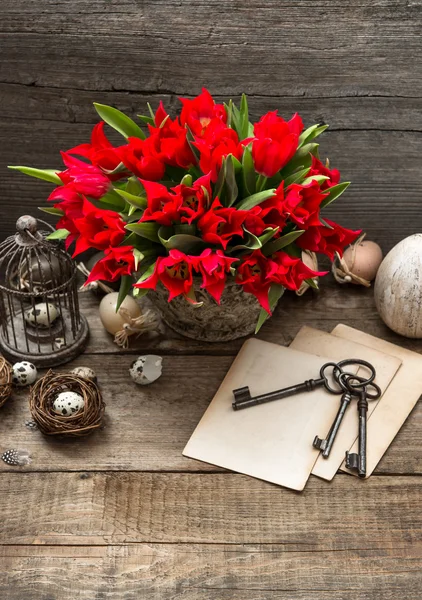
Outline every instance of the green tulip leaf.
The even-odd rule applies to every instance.
[[[243,172],[242,170],[243,183],[245,191],[248,196],[255,194],[256,190],[256,174],[251,150],[249,146],[246,146],[243,153],[242,160],[242,164]]]
[[[38,207],[39,210],[45,213],[50,214],[56,216],[63,216],[64,212],[61,210],[57,208],[51,207]]]
[[[334,201],[341,195],[343,194],[350,184],[350,182],[344,182],[329,188],[329,192],[328,196],[324,199],[320,205],[321,209],[326,207]]]
[[[9,166],[8,168],[12,170],[16,170],[20,172],[29,176],[33,177],[59,185],[63,185],[63,183],[56,173],[61,171],[50,169],[39,169],[30,167],[22,166]]]
[[[146,135],[139,126],[135,122],[122,112],[115,108],[110,106],[97,103],[93,104],[99,116],[109,125],[126,138],[133,137],[145,139]]]
[[[204,240],[196,236],[188,234],[172,234],[172,228],[164,227],[160,227],[158,234],[159,241],[167,250],[176,249],[185,253],[190,253],[198,250],[205,246]]]
[[[276,190],[273,187],[272,189],[264,190],[247,197],[240,201],[236,206],[237,209],[245,210],[249,210],[255,206],[256,206],[275,195]]]
[[[271,313],[275,308],[278,301],[285,291],[284,287],[278,284],[273,284],[270,288],[268,293],[268,297]],[[265,309],[262,308],[260,312],[258,320],[255,331],[255,334],[257,334],[262,326],[269,317],[270,316]]]
[[[274,253],[291,244],[304,233],[305,230],[295,230],[265,244],[262,251],[264,255],[269,256]]]
[[[145,209],[147,206],[147,200],[145,196],[139,196],[135,195],[123,190],[116,190],[117,194],[123,199],[127,201],[130,205],[140,209]]]
[[[62,240],[67,238],[70,233],[67,229],[58,229],[50,234],[45,238],[48,240]]]
[[[133,232],[136,234],[153,242],[159,242],[158,231],[160,229],[160,225],[156,223],[150,222],[143,222],[139,223],[134,223],[128,224],[124,227],[129,231]]]
[[[297,171],[288,177],[285,178],[284,183],[284,187],[287,187],[295,183],[301,183],[301,180],[306,177],[310,170],[310,166],[308,168]]]
[[[128,275],[123,275],[120,280],[120,285],[116,307],[116,313],[117,313],[122,303],[128,294],[133,284],[132,276]]]

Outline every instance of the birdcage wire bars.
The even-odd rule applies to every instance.
[[[58,242],[46,240],[46,236],[53,231],[50,225],[41,220],[28,216],[19,217],[16,225],[17,233],[0,244],[0,351],[11,360],[27,360],[41,367],[54,366],[67,362],[82,352],[87,342],[89,333],[87,321],[80,313],[76,277],[77,271],[71,258]],[[38,230],[39,224],[47,230]]]

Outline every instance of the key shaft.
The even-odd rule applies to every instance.
[[[322,455],[324,458],[328,458],[330,454],[332,448],[336,437],[347,409],[352,399],[352,394],[348,392],[344,392],[341,397],[341,401],[339,409],[332,425],[330,429],[326,439],[322,440],[316,436],[314,440],[313,445],[316,449],[322,450]]]
[[[239,410],[266,403],[285,398],[305,392],[313,391],[315,388],[325,384],[325,378],[315,380],[311,379],[307,380],[302,383],[277,390],[264,394],[253,397],[250,394],[249,388],[246,386],[233,391],[235,400],[232,404],[233,410]]]
[[[358,453],[352,453],[346,452],[346,466],[348,469],[357,471],[359,477],[364,478],[366,477],[367,467],[367,419],[368,403],[366,393],[366,388],[360,393],[357,405],[359,421]]]

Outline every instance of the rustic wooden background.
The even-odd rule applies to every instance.
[[[20,471],[0,462],[0,597],[9,600],[258,600],[417,600],[422,586],[421,515],[422,407],[419,403],[372,476],[367,482],[339,473],[331,485],[312,477],[303,495],[184,458],[180,453],[242,343],[207,345],[183,339],[170,332],[148,345],[142,339],[128,352],[119,351],[98,321],[98,299],[86,293],[80,300],[91,327],[90,345],[76,362],[97,369],[107,405],[105,428],[87,440],[60,443],[28,428],[27,390],[17,391],[0,415],[0,451],[13,447],[29,449],[34,462]],[[0,0],[0,238],[13,231],[16,218],[44,203],[50,186],[7,170],[7,163],[60,168],[59,152],[87,139],[96,117],[92,101],[112,104],[134,116],[162,98],[174,111],[178,95],[194,95],[205,85],[220,99],[248,92],[253,116],[277,107],[287,117],[298,110],[308,124],[319,120],[332,124],[322,141],[322,150],[354,185],[330,212],[345,226],[362,227],[387,250],[404,236],[422,230],[420,153],[422,149],[421,1],[359,0],[349,2],[338,0],[233,0]],[[288,345],[303,323],[329,331],[340,321],[421,353],[421,341],[403,340],[388,330],[376,315],[371,290],[341,287],[326,281],[319,296],[310,293],[299,299],[288,294],[259,336],[265,340]],[[150,388],[139,388],[129,380],[127,370],[134,355],[150,351],[164,355],[164,376]]]
[[[337,0],[96,0],[2,0],[0,22],[1,71],[0,76],[0,188],[1,234],[12,232],[17,216],[43,204],[51,186],[5,169],[7,164],[25,164],[41,167],[60,168],[59,152],[87,139],[97,117],[91,102],[109,103],[133,115],[144,111],[147,100],[155,106],[161,98],[167,106],[176,107],[177,96],[197,94],[203,84],[218,98],[238,97],[243,91],[249,94],[253,118],[269,109],[278,108],[285,117],[298,110],[308,125],[317,121],[330,123],[330,130],[323,137],[321,150],[353,185],[339,203],[331,208],[331,215],[347,226],[362,227],[387,250],[403,237],[422,230],[421,196],[422,111],[421,104],[422,89],[421,1],[363,0],[348,2]]]

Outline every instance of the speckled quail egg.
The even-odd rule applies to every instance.
[[[22,361],[14,364],[12,368],[12,380],[13,384],[17,386],[22,387],[33,384],[37,377],[37,370],[35,366],[31,363],[26,361]]]
[[[64,416],[70,416],[75,414],[81,411],[84,407],[85,402],[83,397],[79,394],[75,392],[71,391],[65,391],[60,393],[59,393],[53,403],[53,410],[56,414]]]
[[[135,383],[142,385],[147,385],[158,379],[162,373],[162,357],[155,355],[148,355],[144,356],[139,356],[131,365],[129,372],[131,377]]]
[[[97,376],[94,370],[88,367],[82,366],[78,366],[80,367],[76,367],[70,372],[75,375],[91,381],[96,382],[97,380]]]
[[[58,315],[58,310],[53,304],[49,303],[39,303],[27,310],[24,314],[25,321],[30,325],[43,328],[47,328],[57,319]]]

